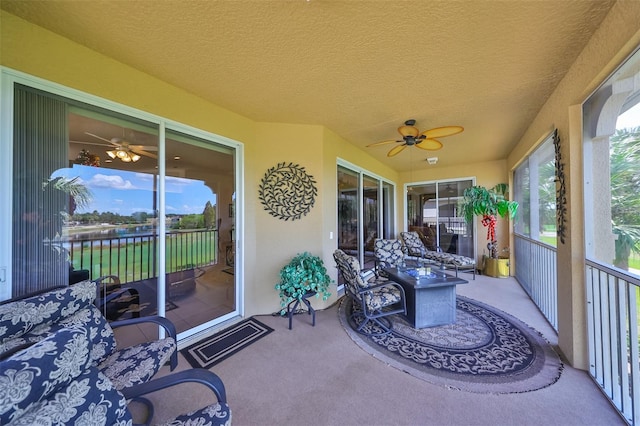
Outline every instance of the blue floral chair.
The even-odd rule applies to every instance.
[[[424,259],[438,263],[444,268],[445,265],[454,268],[457,277],[459,272],[472,272],[474,281],[477,268],[475,260],[465,256],[444,252],[439,249],[437,251],[429,250],[425,247],[417,232],[413,231],[401,232],[401,237],[405,245],[408,257],[414,259],[424,258]]]
[[[168,361],[172,371],[177,365],[176,336],[175,326],[167,319],[159,316],[137,318],[109,323],[93,303],[96,297],[96,283],[85,281],[71,286],[49,291],[23,299],[15,300],[0,305],[0,358],[9,356],[13,353],[42,340],[63,328],[78,327],[86,329],[92,343],[90,356],[92,361],[103,374],[107,377],[118,391],[149,381]],[[112,328],[142,323],[151,322],[161,325],[166,331],[167,337],[119,349]]]
[[[339,249],[334,252],[333,256],[339,270],[345,281],[344,285],[347,295],[353,300],[354,310],[352,317],[358,323],[357,331],[366,335],[381,335],[389,333],[392,327],[391,322],[385,317],[397,314],[406,314],[406,301],[404,289],[398,284],[385,278],[379,279],[372,270],[361,271],[360,262],[354,257],[350,256]],[[356,316],[364,316],[358,321]],[[372,323],[379,327],[371,327]],[[382,331],[377,331],[380,327]]]
[[[0,424],[17,426],[24,425],[120,425],[125,426],[132,425],[133,419],[127,405],[127,400],[139,398],[143,395],[180,383],[193,381],[206,385],[215,393],[217,402],[199,410],[180,416],[164,424],[171,425],[229,425],[231,421],[231,411],[228,407],[224,385],[218,376],[208,370],[194,369],[170,375],[125,390],[126,395],[118,391],[108,378],[97,368],[92,357],[94,339],[87,327],[73,327],[60,329],[28,347],[18,351],[0,362]]]

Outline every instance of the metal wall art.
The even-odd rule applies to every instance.
[[[561,243],[565,245],[566,221],[567,210],[566,206],[567,202],[566,194],[565,177],[560,144],[560,140],[557,129],[555,129],[553,137],[553,142],[555,150],[555,170],[556,192],[556,209],[557,231],[557,235]]]
[[[310,211],[314,204],[317,193],[316,183],[312,176],[306,173],[305,168],[296,164],[283,162],[278,164],[267,171],[261,181],[259,188],[259,198],[265,210],[275,217],[286,221],[299,219]]]

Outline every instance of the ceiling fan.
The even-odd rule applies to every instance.
[[[122,138],[115,137],[110,139],[110,140],[89,132],[84,133],[88,135],[110,144],[105,146],[113,148],[106,151],[108,156],[113,159],[117,158],[124,162],[136,162],[140,160],[141,156],[145,156],[156,159],[159,157],[155,154],[146,151],[157,151],[157,147],[153,146],[135,145],[129,143],[129,142]],[[84,143],[102,146],[106,145],[100,144],[87,142],[82,142]]]
[[[387,140],[370,144],[366,147],[372,147],[385,144],[402,143],[392,148],[387,154],[388,157],[395,156],[408,146],[415,146],[422,149],[434,151],[441,149],[443,145],[437,138],[445,137],[457,134],[462,132],[464,128],[460,126],[447,126],[435,128],[421,132],[416,128],[414,119],[410,119],[405,121],[404,125],[399,127],[398,131],[403,138],[399,140]]]

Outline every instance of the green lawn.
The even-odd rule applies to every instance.
[[[158,265],[154,265],[154,244],[152,239],[138,240],[134,243],[120,244],[119,246],[115,244],[111,245],[108,240],[104,240],[101,245],[94,243],[92,247],[89,242],[84,243],[84,248],[75,245],[72,253],[73,265],[75,269],[90,269],[92,279],[107,275],[117,275],[122,283],[155,277]],[[207,239],[190,238],[187,234],[182,238],[168,237],[166,247],[166,272],[172,272],[216,263],[218,254],[216,233],[210,233]]]

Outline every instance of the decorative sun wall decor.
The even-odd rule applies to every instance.
[[[561,243],[565,244],[566,224],[566,218],[567,210],[566,206],[567,202],[565,181],[564,166],[562,159],[560,141],[557,130],[556,128],[553,137],[553,142],[555,150],[555,180],[557,184],[556,187],[556,205],[557,235]]]
[[[286,221],[299,219],[310,211],[314,204],[317,193],[316,183],[312,176],[306,173],[305,168],[295,164],[282,162],[271,168],[267,171],[261,181],[259,188],[259,198],[265,210],[275,217]]]

